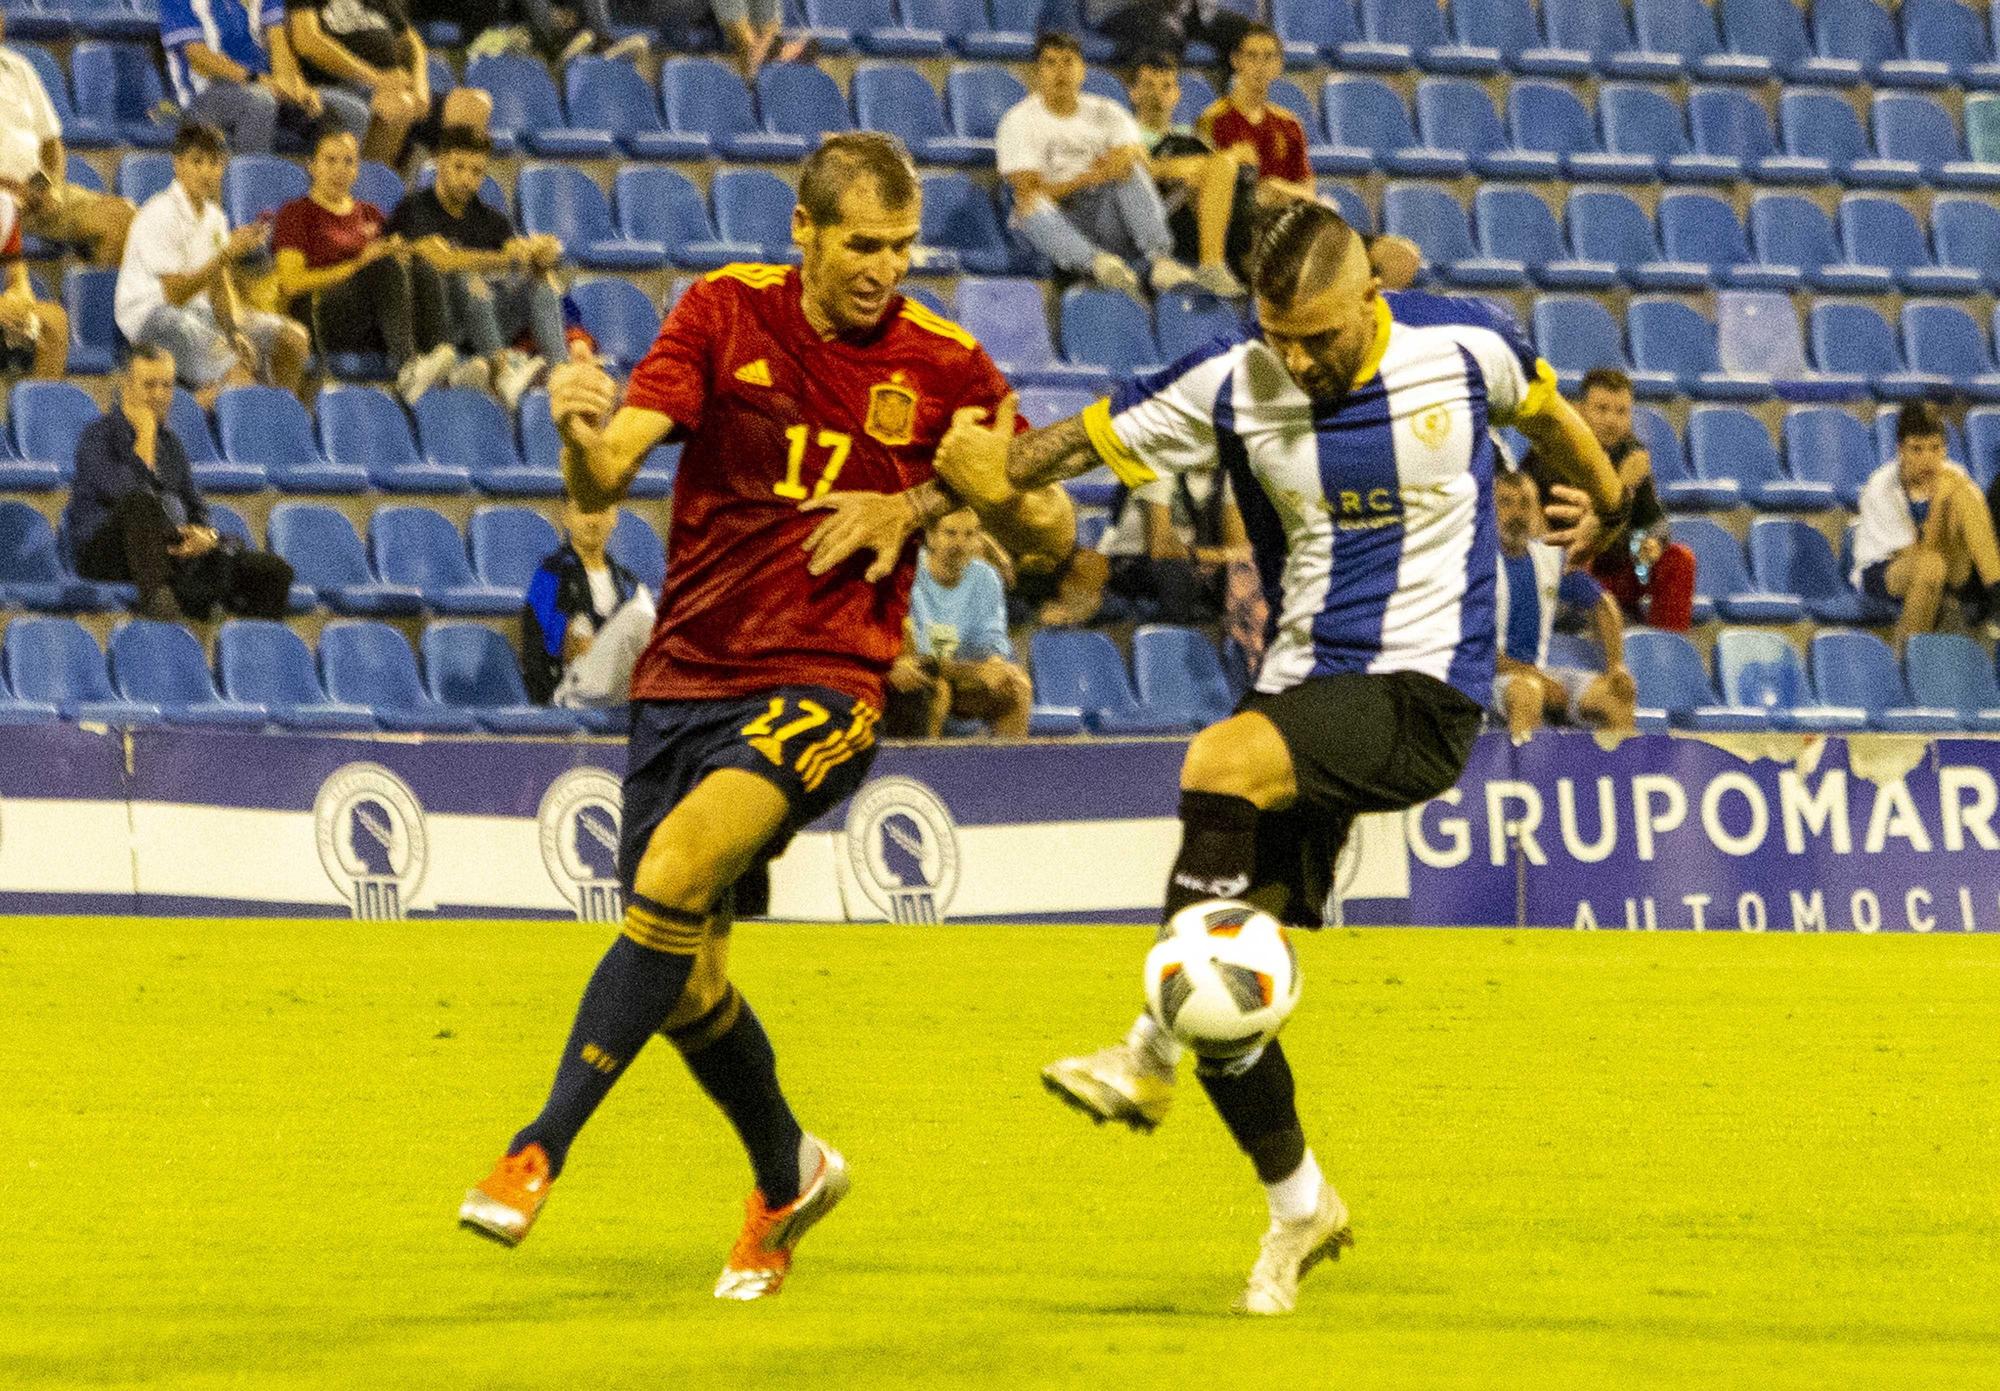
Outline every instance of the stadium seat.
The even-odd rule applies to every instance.
[[[551,164],[528,164],[519,171],[516,188],[522,230],[529,235],[550,234],[562,242],[567,259],[596,270],[640,270],[661,268],[666,258],[667,246],[658,242],[631,240],[616,234],[602,189],[579,168]]]
[[[1739,377],[1721,370],[1714,326],[1693,306],[1683,301],[1642,296],[1631,303],[1626,321],[1635,364],[1644,371],[1666,374],[1681,390],[1703,400],[1755,401],[1767,399],[1773,392],[1768,381],[1752,377]]]
[[[170,156],[161,151],[138,151],[125,154],[120,160],[115,185],[117,194],[141,205],[173,183],[174,177]]]
[[[1786,465],[1793,478],[1829,483],[1838,501],[1850,510],[1856,506],[1862,486],[1878,464],[1868,427],[1844,409],[1828,406],[1800,406],[1787,412],[1783,426]]]
[[[1400,46],[1409,50],[1419,68],[1429,72],[1480,75],[1497,73],[1502,67],[1501,52],[1495,47],[1462,41],[1447,28],[1447,6],[1427,0],[1362,0],[1360,11],[1362,30],[1371,43]],[[1484,0],[1461,0],[1461,4],[1479,4]]]
[[[1449,190],[1436,184],[1394,183],[1383,194],[1383,220],[1386,233],[1408,238],[1419,247],[1427,274],[1441,278],[1448,285],[1469,288],[1515,288],[1527,283],[1527,267],[1520,262],[1483,256],[1474,243],[1466,211]]]
[[[607,553],[628,569],[659,598],[662,592],[666,566],[666,551],[659,533],[635,510],[629,506],[622,509],[607,544]]]
[[[948,30],[922,21],[929,19],[948,21],[959,17],[947,11],[930,16],[915,15],[906,0],[898,10],[890,0],[806,0],[807,16],[815,26],[825,21],[845,24],[854,34],[861,51],[886,57],[923,58],[942,56],[946,52]]]
[[[393,212],[407,191],[401,176],[387,165],[372,159],[365,159],[360,162],[355,191],[355,197],[374,205],[386,214]]]
[[[428,462],[419,452],[404,408],[387,393],[366,385],[337,385],[321,389],[316,401],[319,436],[326,457],[334,462],[364,468],[373,487],[390,492],[461,492],[471,487],[469,471]]]
[[[445,614],[502,616],[518,611],[520,595],[480,582],[471,571],[463,539],[450,521],[426,506],[398,505],[377,508],[369,525],[369,551],[374,570],[387,582],[418,590],[426,608]]]
[[[69,350],[67,371],[70,376],[100,375],[113,371],[125,342],[113,315],[117,269],[73,267],[66,270],[63,277],[62,302],[69,319]]]
[[[1869,728],[1887,732],[1910,733],[1948,732],[1961,727],[1959,712],[1949,707],[1918,707],[1912,699],[1896,657],[1887,644],[1870,632],[1834,631],[1814,634],[1809,647],[1813,683],[1823,698],[1832,705],[1864,709]]]
[[[682,173],[662,167],[640,166],[620,169],[613,182],[619,237],[633,245],[662,245],[667,259],[680,268],[709,271],[734,262],[758,260],[763,248],[753,244],[721,242],[714,229],[705,195]]]
[[[618,151],[612,129],[573,129],[566,120],[549,69],[541,59],[509,55],[490,55],[474,58],[465,69],[465,85],[485,89],[492,98],[493,112],[489,127],[497,146],[508,152],[519,144],[535,155],[547,158],[609,158]]]
[[[1840,375],[1816,371],[1807,364],[1801,328],[1790,295],[1775,292],[1732,290],[1717,295],[1717,353],[1722,369],[1733,376],[1766,379],[1781,400],[1796,402],[1830,402],[1862,399],[1868,395],[1868,380],[1859,374]]]
[[[1761,510],[1808,510],[1833,506],[1838,502],[1834,487],[1826,482],[1794,480],[1784,473],[1774,441],[1762,421],[1746,410],[1731,406],[1701,405],[1691,410],[1687,431],[1687,449],[1694,471],[1701,477],[1737,480],[1745,500]]]
[[[125,623],[109,638],[108,653],[113,683],[122,698],[158,708],[169,723],[210,728],[261,729],[267,721],[268,712],[257,703],[222,699],[216,689],[200,642],[191,631],[177,624],[139,619]]]
[[[1164,716],[1178,716],[1188,728],[1199,729],[1227,717],[1237,704],[1213,642],[1206,635],[1187,627],[1151,623],[1138,628],[1132,638],[1132,656],[1139,702],[1145,708]]]
[[[1796,268],[1805,284],[1815,289],[1849,293],[1888,294],[1894,289],[1894,277],[1885,266],[1857,265],[1848,260],[1840,245],[1833,224],[1825,212],[1807,196],[1793,193],[1759,192],[1752,200],[1749,219],[1750,238],[1758,259],[1769,266]]]
[[[1608,6],[1600,0],[1543,0],[1542,21],[1552,47],[1587,53],[1592,69],[1607,76],[1647,81],[1669,81],[1683,76],[1683,65],[1677,55],[1641,51],[1629,26],[1623,5]]]
[[[262,620],[230,619],[222,624],[216,636],[216,665],[223,693],[231,700],[262,706],[270,720],[289,730],[312,732],[367,732],[377,728],[375,719],[366,707],[330,701],[322,687],[311,654],[302,638],[282,623]]]
[[[155,149],[168,145],[174,132],[174,123],[154,121],[153,114],[165,97],[164,83],[149,44],[87,40],[74,46],[69,63],[76,90],[74,115],[65,113],[56,87],[49,88],[67,142],[84,147],[123,144]]]
[[[1019,79],[1003,68],[984,66],[956,66],[948,75],[945,88],[946,105],[955,132],[962,139],[980,142],[989,153],[999,121],[1006,111],[1026,98],[1028,92]]]
[[[523,395],[518,410],[521,457],[529,475],[552,479],[554,484],[546,495],[559,497],[562,493],[560,474],[560,439],[549,411],[546,389],[538,388]],[[670,495],[680,444],[663,444],[655,447],[642,463],[628,490],[628,495],[635,499],[653,499]]]
[[[918,27],[942,29],[953,49],[968,58],[995,61],[1024,61],[1030,58],[1042,8],[1039,0],[995,0],[990,16],[984,0],[903,0],[903,14]],[[863,128],[878,128],[865,123]]]
[[[1966,98],[1964,114],[1967,145],[1972,162],[1985,165],[2000,165],[2000,95],[1978,94]]]
[[[1064,291],[1060,303],[1060,342],[1063,360],[1117,377],[1154,370],[1163,364],[1164,357],[1155,339],[1147,309],[1124,293],[1087,285],[1074,285]]]
[[[1869,194],[1848,194],[1842,198],[1838,214],[1842,238],[1851,260],[1887,267],[1899,286],[1909,293],[1962,295],[1978,293],[1983,285],[1978,271],[1935,265],[1925,234],[1908,208],[1888,196]]]
[[[280,206],[306,195],[310,182],[304,168],[293,160],[266,154],[245,154],[232,157],[225,169],[221,203],[231,226],[244,226],[275,212]]]
[[[1598,89],[1599,110],[1607,148],[1613,153],[1648,159],[1668,182],[1715,183],[1744,177],[1741,162],[1732,156],[1698,153],[1690,141],[1684,113],[1671,96],[1656,87],[1622,83],[1608,83]]]
[[[1966,447],[1964,462],[1967,471],[1983,491],[1990,489],[1996,477],[2000,477],[2000,408],[1982,407],[1968,412],[1965,423]]]
[[[1864,80],[1862,64],[1857,59],[1826,56],[1816,51],[1807,30],[1804,10],[1792,0],[1720,0],[1716,7],[1722,38],[1733,53],[1765,59],[1770,71],[1789,84],[1857,85]]]
[[[1922,170],[1926,182],[1948,189],[1987,190],[2000,189],[2000,166],[1968,160],[1965,145],[1951,116],[1935,98],[1920,93],[1884,92],[1873,98],[1872,117],[1877,149],[1884,157],[1913,162]]]
[[[1994,665],[1983,648],[1971,639],[1957,634],[1921,633],[1910,636],[1904,652],[1904,667],[1910,691],[1920,706],[1955,710],[1961,727],[1985,731],[2000,731],[2000,682],[1996,682]]]
[[[797,194],[792,185],[771,172],[760,169],[725,169],[716,174],[711,184],[711,196],[720,237],[726,241],[757,245],[760,259],[772,263],[798,262],[800,253],[791,240],[790,221]]]
[[[1894,460],[1898,453],[1896,435],[1899,407],[1884,404],[1879,408],[1873,423],[1878,456],[1884,462]],[[1948,459],[1961,460],[1966,457],[1965,441],[1957,423],[1948,416],[1945,420],[1946,450]]]
[[[662,119],[660,101],[651,83],[629,62],[586,55],[571,59],[563,73],[566,107],[577,128],[608,131],[624,153],[646,159],[706,159],[713,153],[708,135],[698,131],[668,131]]]
[[[157,4],[135,0],[67,0],[67,7],[78,33],[99,38],[150,39],[156,37],[160,31]],[[43,8],[52,10],[60,7],[45,0]]]
[[[756,80],[757,104],[765,130],[775,134],[801,137],[814,146],[824,134],[853,129],[847,103],[834,79],[815,64],[772,63],[759,70]]]
[[[563,490],[559,473],[529,468],[515,446],[513,425],[499,404],[488,393],[458,388],[436,388],[424,394],[413,409],[421,458],[429,465],[468,475],[480,492],[506,496],[556,496]]]
[[[1489,96],[1480,84],[1468,78],[1430,77],[1418,82],[1415,105],[1420,135],[1426,147],[1465,153],[1474,172],[1487,177],[1535,179],[1555,178],[1562,170],[1559,156],[1544,150],[1515,148]]]
[[[1944,64],[1954,83],[1975,89],[2000,89],[2000,63],[1995,63],[1985,4],[1977,11],[1957,0],[1902,0],[1898,10],[1907,54],[1914,59]]]
[[[1452,31],[1459,43],[1474,49],[1489,49],[1497,53],[1504,67],[1517,74],[1561,77],[1585,77],[1590,71],[1589,53],[1552,47],[1543,35],[1532,0],[1461,0],[1451,7]]]
[[[1892,400],[1918,399],[1946,392],[1949,383],[1940,376],[1909,371],[1895,335],[1875,309],[1865,304],[1829,301],[1815,304],[1809,315],[1809,337],[1814,361],[1823,371],[1857,374],[1865,378],[1876,397]]]
[[[1579,258],[1572,250],[1548,206],[1533,189],[1489,186],[1478,189],[1474,203],[1474,217],[1480,251],[1493,260],[1522,264],[1536,285],[1560,289],[1610,289],[1620,285],[1620,268],[1607,261],[1592,261]]]
[[[1689,123],[1695,149],[1702,154],[1736,161],[1749,177],[1763,184],[1811,184],[1827,182],[1833,174],[1826,160],[1782,153],[1774,136],[1769,115],[1755,97],[1735,88],[1693,88],[1689,98]]]
[[[311,420],[294,395],[279,388],[253,385],[225,390],[217,400],[216,415],[223,455],[233,465],[260,468],[281,492],[364,492],[369,486],[368,469],[357,464],[331,462],[322,453],[313,433]]]
[[[1659,202],[1658,226],[1667,257],[1672,261],[1704,265],[1716,283],[1744,288],[1795,290],[1802,279],[1797,265],[1767,264],[1754,261],[1745,230],[1730,205],[1716,196],[1702,192],[1678,191],[1666,194]]]
[[[1905,353],[1914,370],[1947,379],[1953,392],[1981,402],[2000,402],[2000,373],[1984,330],[1968,312],[1956,305],[1940,303],[1907,303],[1902,312],[1902,330]]]
[[[321,503],[281,502],[272,507],[267,527],[269,548],[292,564],[297,583],[310,586],[319,600],[336,613],[352,615],[413,615],[422,611],[424,597],[415,586],[386,583],[375,575],[350,521],[336,509]]]
[[[609,277],[573,283],[569,293],[585,328],[597,343],[600,353],[610,357],[621,376],[645,356],[659,332],[661,317],[643,291],[631,281]]]
[[[578,717],[568,710],[531,704],[525,690],[517,657],[502,635],[480,624],[465,622],[447,622],[428,625],[421,638],[425,685],[433,701],[468,712],[489,732],[511,734],[570,734],[580,729]]]
[[[1762,82],[1773,77],[1773,62],[1759,53],[1725,48],[1717,28],[1717,17],[1703,0],[1633,0],[1632,16],[1637,48],[1649,54],[1676,57],[1687,76],[1705,81]]]
[[[1188,728],[1187,715],[1181,711],[1157,711],[1141,707],[1133,691],[1121,656],[1107,635],[1093,630],[1043,628],[1034,633],[1030,645],[1036,704],[1082,710],[1086,726],[1098,733],[1178,733]]]
[[[1342,68],[1356,70],[1405,71],[1411,64],[1409,52],[1364,42],[1351,0],[1272,0],[1270,21],[1279,34],[1288,65],[1299,67],[1316,66],[1323,62],[1336,63]]]
[[[92,608],[94,596],[89,586],[69,574],[63,565],[54,529],[40,512],[22,500],[0,499],[0,607],[9,606],[44,612],[67,612]]]
[[[523,506],[484,505],[475,510],[468,525],[468,542],[473,572],[481,583],[523,596],[540,564],[560,546],[563,541],[555,526],[540,513]]]
[[[1946,65],[1907,58],[1897,26],[1889,10],[1877,0],[1812,0],[1810,18],[1816,50],[1825,57],[1858,62],[1867,81],[1876,87],[1943,87],[1951,80]]]
[[[1218,337],[1235,339],[1244,328],[1241,314],[1229,304],[1205,293],[1186,291],[1174,291],[1160,296],[1155,303],[1156,330],[1162,359],[1171,363]]]
[[[1953,195],[1936,197],[1931,206],[1932,231],[1938,259],[1944,266],[1972,271],[1979,276],[1983,288],[1989,292],[2000,291],[2000,211],[1990,199]]]
[[[1780,634],[1744,629],[1726,629],[1718,636],[1715,657],[1716,668],[1724,698],[1732,704],[1766,711],[1773,728],[1817,732],[1855,731],[1867,727],[1867,711],[1858,707],[1825,705],[1816,693],[1794,646]]]
[[[4,635],[4,664],[7,683],[18,700],[55,707],[63,719],[119,726],[142,726],[160,722],[163,713],[157,705],[120,697],[110,682],[105,656],[94,638],[73,619],[62,617],[20,617],[9,623]]]
[[[960,172],[924,174],[920,240],[924,246],[950,250],[965,270],[984,275],[1005,275],[1029,268],[1011,245],[987,188]]]
[[[1855,110],[1840,93],[1820,88],[1790,88],[1779,94],[1779,120],[1785,151],[1793,155],[1824,160],[1837,180],[1852,187],[1906,189],[1922,182],[1922,171],[1913,161],[1884,159],[1875,152]]]
[[[1745,732],[1769,728],[1771,716],[1763,709],[1723,704],[1717,696],[1700,655],[1685,634],[1647,629],[1627,630],[1623,637],[1625,662],[1637,686],[1639,712],[1665,717],[1673,726],[1708,732]]]
[[[960,323],[982,344],[1011,381],[1018,385],[1100,385],[1106,380],[1103,371],[1058,361],[1048,327],[1041,283],[1031,280],[966,276],[959,282],[957,304]]]
[[[79,386],[66,382],[28,380],[15,383],[10,398],[9,418],[16,458],[0,462],[0,476],[10,488],[43,488],[69,481],[73,475],[77,443],[84,429],[101,414],[96,402]]]
[[[1514,145],[1522,150],[1552,153],[1560,159],[1562,172],[1574,181],[1650,182],[1656,175],[1656,161],[1645,156],[1609,153],[1603,149],[1595,119],[1577,95],[1564,85],[1543,81],[1515,81],[1508,95],[1508,119]]]
[[[1748,546],[1752,576],[1760,591],[1800,596],[1808,616],[1818,623],[1875,623],[1895,621],[1896,608],[1859,593],[1842,571],[1825,536],[1808,523],[1791,519],[1763,518],[1751,524]]]
[[[175,387],[169,414],[169,425],[187,453],[195,483],[205,493],[235,494],[260,492],[269,485],[268,474],[257,464],[231,462],[222,455],[206,414],[192,396],[182,388]]]
[[[1019,394],[1019,415],[1033,426],[1046,426],[1077,415],[1097,399],[1097,393],[1086,388],[1055,386],[1022,387]]]
[[[972,140],[951,132],[939,94],[921,73],[899,62],[865,61],[858,65],[851,84],[855,123],[861,128],[884,131],[898,136],[921,164],[988,166],[993,160],[991,141]]]
[[[1631,375],[1636,395],[1651,399],[1675,394],[1675,379],[1671,373],[1634,369],[1626,353],[1623,333],[1603,303],[1590,297],[1546,295],[1537,297],[1532,310],[1533,335],[1541,355],[1557,372],[1561,388],[1566,394],[1579,388],[1583,373],[1598,366],[1618,367]]]
[[[319,638],[319,665],[325,689],[336,702],[368,708],[384,729],[402,732],[472,733],[480,727],[472,713],[439,703],[424,690],[419,678],[416,661],[404,637],[389,625],[367,620],[347,620],[328,625]]]
[[[1734,623],[1783,623],[1799,621],[1804,615],[1804,600],[1797,593],[1774,593],[1758,589],[1749,576],[1742,545],[1729,533],[1708,518],[1676,516],[1671,523],[1672,540],[1688,548],[1696,558],[1696,588],[1694,615],[1697,623],[1718,616]]]
[[[1401,97],[1387,83],[1372,77],[1337,77],[1327,79],[1322,91],[1322,116],[1330,147],[1321,149],[1312,161],[1316,172],[1359,175],[1379,169],[1392,174],[1421,177],[1455,177],[1466,173],[1471,163],[1464,152],[1420,145]]]
[[[717,154],[727,160],[772,161],[789,162],[803,157],[811,147],[804,136],[767,129],[758,122],[751,93],[737,73],[713,59],[677,56],[664,63],[660,76],[661,104],[669,130],[706,136]]]
[[[1571,243],[1582,260],[1615,264],[1622,279],[1633,288],[1644,290],[1703,290],[1711,284],[1708,266],[1666,260],[1651,217],[1633,198],[1620,191],[1579,188],[1571,192],[1564,210]]]
[[[1640,404],[1633,409],[1633,431],[1650,455],[1650,466],[1659,496],[1669,509],[1730,510],[1743,504],[1740,487],[1734,479],[1711,479],[1698,477],[1689,469],[1682,440],[1664,413],[1655,406]]]

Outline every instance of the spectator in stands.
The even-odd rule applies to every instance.
[[[632,669],[651,629],[654,615],[652,596],[630,571],[609,555],[606,547],[620,514],[615,506],[598,512],[585,511],[573,500],[565,500],[563,516],[566,532],[565,543],[543,560],[530,583],[521,616],[521,657],[525,687],[535,703],[571,706],[624,704]]]
[[[1201,114],[1195,129],[1208,145],[1258,172],[1256,198],[1266,204],[1295,199],[1313,200],[1317,197],[1307,156],[1307,138],[1299,118],[1268,100],[1271,84],[1284,72],[1283,47],[1275,31],[1264,25],[1250,25],[1242,33],[1229,55],[1232,77],[1228,92]]]
[[[563,252],[553,235],[518,236],[506,215],[485,203],[479,195],[490,164],[491,142],[482,130],[451,126],[441,134],[433,186],[408,192],[387,221],[385,233],[402,239],[437,275],[418,282],[420,294],[441,287],[459,348],[468,348],[486,360],[494,390],[511,410],[546,367],[567,358],[562,297],[552,273]],[[531,333],[536,351],[528,354],[513,346],[524,333]]]
[[[783,39],[783,6],[780,0],[711,0],[713,19],[726,41],[746,82],[753,82],[760,68],[767,62],[796,62],[804,60],[810,52],[810,40],[805,38]]]
[[[80,573],[88,578],[137,584],[140,615],[170,621],[182,614],[204,620],[219,603],[231,613],[275,619],[285,614],[293,572],[286,560],[266,552],[247,550],[208,524],[208,510],[193,480],[186,452],[167,422],[174,388],[174,359],[163,347],[134,346],[120,382],[117,407],[91,423],[78,440],[73,491],[64,516]]]
[[[451,343],[442,287],[434,283],[418,294],[412,279],[437,275],[400,237],[383,235],[385,214],[353,192],[359,169],[358,144],[350,132],[334,129],[320,133],[307,168],[312,180],[307,194],[279,208],[272,234],[278,289],[289,313],[309,324],[321,354],[385,351],[397,375],[398,393],[411,405],[438,382],[483,389],[491,383],[485,362],[462,359]]]
[[[1158,480],[1123,496],[1113,521],[1097,544],[1094,561],[1079,555],[1056,598],[1041,611],[1044,624],[1067,626],[1092,622],[1155,621],[1192,625],[1214,623],[1224,612],[1227,573],[1232,563],[1250,558],[1246,532],[1226,479],[1211,471]]]
[[[1001,574],[981,556],[985,550],[978,518],[969,508],[948,514],[929,525],[919,558],[904,651],[890,672],[893,728],[935,739],[950,716],[989,722],[997,735],[1017,738],[1026,736],[1033,697],[1029,673],[1013,659]]]
[[[44,378],[61,377],[67,364],[69,326],[66,312],[60,305],[38,301],[23,254],[23,208],[20,182],[15,176],[26,171],[0,167],[0,373],[23,373]]]
[[[400,0],[295,0],[287,19],[290,40],[308,80],[346,89],[368,100],[372,118],[361,148],[361,156],[393,165],[400,164],[408,140],[436,149],[441,131],[455,126],[484,131],[492,114],[492,97],[479,87],[461,87],[444,94],[432,92],[427,49]]]
[[[1140,283],[1126,259],[1133,256],[1146,263],[1151,287],[1160,292],[1198,280],[1195,272],[1172,256],[1173,238],[1160,196],[1146,168],[1142,137],[1130,114],[1115,101],[1081,91],[1086,67],[1077,41],[1061,33],[1045,33],[1036,40],[1033,92],[1004,115],[997,130],[997,168],[1013,189],[1015,225],[1064,273],[1090,276],[1106,287],[1137,294]]]
[[[270,230],[260,223],[230,231],[219,202],[227,152],[221,132],[213,126],[189,122],[176,135],[171,148],[175,181],[141,208],[130,229],[116,287],[116,323],[130,343],[162,346],[172,355],[180,379],[207,408],[223,388],[264,380],[296,392],[309,354],[309,342],[303,326],[286,317],[245,306],[236,281],[236,265],[264,249]]]
[[[1160,191],[1180,257],[1198,262],[1197,280],[1205,290],[1228,299],[1247,295],[1247,289],[1231,269],[1249,250],[1256,175],[1234,159],[1211,149],[1187,124],[1174,122],[1173,114],[1180,101],[1179,59],[1166,50],[1142,55],[1129,73],[1128,90],[1150,173]]]
[[[1672,541],[1667,517],[1660,503],[1650,465],[1650,455],[1632,430],[1634,398],[1630,377],[1616,368],[1598,367],[1584,374],[1577,408],[1620,475],[1633,500],[1627,531],[1609,538],[1591,565],[1594,576],[1614,597],[1627,617],[1656,628],[1685,632],[1691,625],[1696,572],[1696,558],[1690,549]],[[1552,482],[1532,451],[1520,466],[1536,480],[1545,503]]]
[[[173,85],[185,119],[213,124],[223,130],[229,149],[237,154],[270,152],[279,120],[300,131],[312,129],[324,119],[363,138],[371,120],[367,101],[339,87],[315,88],[301,72],[287,33],[283,0],[159,0],[161,39]]]
[[[1903,405],[1897,420],[1897,457],[1876,469],[1862,489],[1853,548],[1852,582],[1867,595],[1902,605],[1894,634],[1899,652],[1910,635],[1934,629],[1945,593],[1957,593],[1971,623],[1985,625],[1989,636],[2000,637],[2000,553],[1991,516],[1977,487],[1963,469],[1947,458],[1944,422],[1936,407],[1924,401]]]
[[[121,257],[125,235],[136,209],[130,200],[82,188],[69,182],[67,154],[59,119],[34,67],[17,52],[0,46],[0,166],[27,167],[21,189],[26,233],[51,241],[84,246],[95,265],[115,266]],[[0,9],[0,40],[4,40],[4,9]]]
[[[1505,721],[1514,744],[1524,744],[1547,719],[1573,719],[1588,726],[1622,730],[1633,729],[1637,687],[1622,658],[1622,619],[1617,602],[1583,571],[1566,570],[1563,551],[1538,539],[1542,524],[1537,485],[1527,474],[1503,470],[1495,479],[1494,493],[1499,543],[1496,626],[1500,640],[1491,711]],[[1558,605],[1592,616],[1607,661],[1603,673],[1548,665],[1548,649]]]
[[[1129,61],[1133,55],[1151,52],[1170,52],[1179,56],[1188,41],[1203,41],[1223,53],[1232,51],[1240,34],[1252,21],[1220,0],[1083,0],[1081,17],[1088,28],[1118,44],[1118,61]]]

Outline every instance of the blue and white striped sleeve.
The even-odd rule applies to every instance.
[[[1137,489],[1167,474],[1216,468],[1215,404],[1241,358],[1240,345],[1217,341],[1160,371],[1119,382],[1110,396],[1085,409],[1081,418],[1096,452],[1126,486]]]

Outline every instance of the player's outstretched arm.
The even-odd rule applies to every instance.
[[[1573,561],[1586,558],[1605,539],[1620,529],[1631,508],[1631,495],[1583,417],[1567,401],[1552,393],[1546,404],[1533,414],[1520,416],[1514,422],[1560,482],[1574,487],[1586,495],[1595,525],[1580,525],[1582,508],[1552,507],[1547,511],[1552,530],[1546,539],[1568,551]]]
[[[584,510],[599,511],[622,500],[647,453],[668,435],[674,422],[662,413],[625,406],[612,414],[617,392],[616,383],[596,362],[580,361],[559,365],[549,376],[550,410],[562,441],[561,464],[566,490]]]

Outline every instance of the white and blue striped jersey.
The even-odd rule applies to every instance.
[[[1221,466],[1232,480],[1272,612],[1271,632],[1256,689],[1273,694],[1311,678],[1344,673],[1420,672],[1444,681],[1484,705],[1495,670],[1496,531],[1492,495],[1496,450],[1488,427],[1537,415],[1555,396],[1555,379],[1507,312],[1484,301],[1399,291],[1378,297],[1375,347],[1343,402],[1315,406],[1259,336],[1217,340],[1162,371],[1123,383],[1082,417],[1096,450],[1128,486],[1138,487],[1162,474]]]
[[[284,0],[160,0],[161,41],[177,100],[184,108],[193,104],[210,83],[189,64],[185,51],[188,44],[196,41],[241,66],[254,77],[270,74],[267,33],[284,25],[286,14]]]

